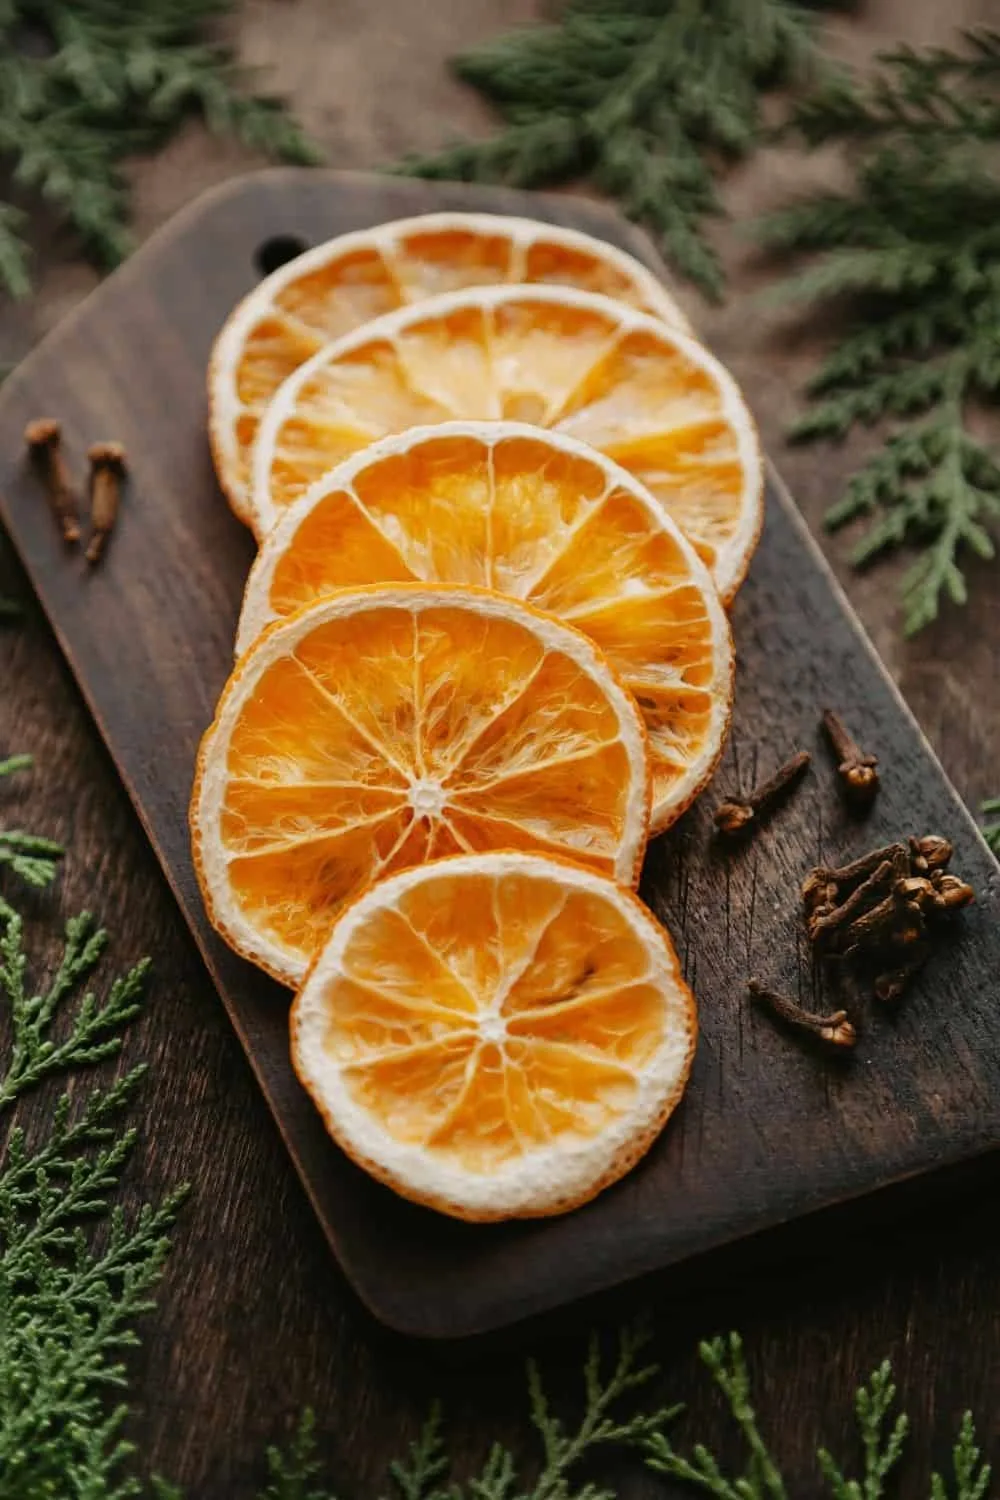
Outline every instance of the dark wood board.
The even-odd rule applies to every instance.
[[[286,994],[232,955],[207,927],[191,866],[186,815],[195,749],[231,662],[232,636],[253,544],[217,494],[205,438],[204,368],[212,337],[231,305],[254,284],[259,247],[280,235],[308,242],[388,218],[446,206],[535,214],[600,234],[656,263],[644,238],[606,210],[577,200],[312,172],[277,171],[237,181],[199,200],[152,240],[28,358],[0,392],[0,493],[6,523],[222,996],[327,1234],[358,1294],[382,1320],[408,1332],[445,1338],[488,1329],[812,1212],[994,1149],[1000,1140],[1000,935],[997,867],[865,639],[787,495],[771,483],[765,537],[733,614],[740,663],[736,718],[719,783],[728,790],[800,743],[818,751],[816,771],[786,811],[756,843],[722,854],[711,840],[706,799],[649,851],[643,893],[673,931],[700,1001],[702,1033],[692,1084],[678,1114],[642,1168],[592,1206],[557,1221],[486,1228],[460,1225],[407,1205],[365,1178],[331,1145],[287,1064]],[[744,981],[751,970],[817,1000],[816,979],[798,936],[795,893],[802,871],[817,858],[846,856],[894,835],[934,829],[954,837],[957,865],[982,898],[896,1017],[865,1013],[862,1043],[846,1068],[833,1067],[797,1048],[744,1005]],[[25,420],[58,413],[78,469],[89,441],[116,436],[133,456],[127,504],[104,566],[88,575],[78,554],[63,552],[35,480],[20,458]],[[818,712],[829,701],[844,707],[882,758],[885,787],[872,816],[861,825],[844,813],[816,735]]]

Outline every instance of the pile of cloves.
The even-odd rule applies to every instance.
[[[935,927],[976,898],[971,886],[947,870],[954,850],[948,840],[938,835],[927,835],[877,848],[841,868],[818,866],[808,872],[801,890],[807,937],[821,956],[850,967],[855,974],[872,975],[874,995],[884,1003],[898,1000],[931,953]]]

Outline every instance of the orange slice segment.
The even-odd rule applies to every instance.
[[[292,1007],[292,1062],[335,1139],[361,1166],[404,1196],[456,1217],[478,1221],[547,1215],[577,1207],[623,1175],[647,1151],[681,1096],[694,1057],[696,1010],[669,937],[631,893],[592,873],[549,858],[513,852],[445,859],[384,880],[341,913]]]
[[[298,983],[336,913],[373,880],[436,856],[511,847],[569,856],[600,873],[631,882],[637,879],[648,829],[649,773],[642,719],[603,657],[585,636],[518,602],[484,590],[397,585],[340,593],[270,628],[235,668],[200,750],[191,813],[195,865],[211,920],[234,948],[288,984]]]
[[[248,499],[249,453],[264,408],[283,380],[324,344],[387,312],[444,293],[475,285],[512,283],[555,284],[608,295],[686,330],[688,320],[661,284],[638,260],[606,243],[579,232],[523,218],[443,212],[402,220],[337,237],[298,257],[265,279],[232,313],[215,342],[209,373],[210,436],[220,482],[238,516],[249,522],[251,514]]]
[[[291,504],[265,539],[248,581],[236,647],[242,654],[268,624],[338,590],[378,582],[460,583],[491,587],[526,601],[580,628],[603,649],[624,685],[639,698],[648,731],[653,778],[652,831],[659,832],[676,819],[710,777],[721,753],[732,707],[733,653],[728,622],[707,570],[683,535],[635,479],[602,455],[564,436],[515,423],[452,423],[410,430],[360,451]]]
[[[377,439],[410,426],[459,418],[520,420],[578,438],[611,457],[638,479],[681,527],[708,566],[723,599],[730,600],[745,574],[762,522],[762,466],[753,423],[732,378],[699,344],[664,323],[609,299],[559,287],[512,287],[469,289],[387,315],[323,349],[282,384],[262,421],[254,454],[253,502],[257,535],[266,536],[289,506],[330,468]]]

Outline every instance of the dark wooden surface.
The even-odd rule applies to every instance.
[[[885,788],[862,827],[843,811],[826,756],[780,818],[745,850],[719,850],[710,836],[711,796],[649,851],[642,891],[673,932],[700,1004],[701,1041],[685,1103],[640,1169],[583,1211],[551,1221],[498,1227],[465,1226],[407,1204],[354,1169],[328,1141],[288,1062],[286,993],[229,952],[208,928],[193,873],[186,818],[195,751],[231,665],[233,632],[251,553],[248,536],[223,505],[207,459],[204,373],[213,332],[256,278],[263,245],[288,237],[306,246],[358,227],[439,207],[550,214],[642,250],[642,236],[603,208],[576,201],[329,173],[277,170],[214,190],[166,228],[21,365],[0,393],[0,504],[8,528],[219,989],[332,1245],[361,1297],[382,1320],[409,1333],[445,1338],[481,1332],[908,1177],[977,1155],[1000,1143],[1000,1019],[993,1014],[993,977],[1000,969],[996,866],[843,604],[788,497],[771,488],[765,537],[732,617],[739,655],[737,707],[721,784],[746,784],[801,744],[817,748],[817,721],[827,701],[847,709],[883,760]],[[865,1016],[862,1043],[849,1068],[831,1071],[746,1010],[743,991],[750,972],[800,994],[814,1011],[829,1001],[798,944],[798,881],[817,858],[836,864],[876,842],[932,830],[954,837],[957,866],[981,893],[954,948],[929,970],[897,1017]],[[58,536],[18,444],[27,420],[44,409],[60,413],[68,453],[81,455],[91,439],[113,433],[133,456],[128,494],[103,566],[91,573]]]
[[[142,1349],[132,1360],[138,1404],[131,1430],[148,1463],[208,1500],[251,1497],[261,1476],[261,1450],[306,1401],[315,1407],[322,1448],[341,1497],[382,1495],[385,1464],[411,1438],[432,1394],[443,1396],[460,1464],[476,1461],[496,1434],[531,1455],[520,1368],[527,1350],[542,1354],[560,1397],[571,1402],[582,1327],[598,1315],[586,1308],[555,1328],[533,1323],[500,1346],[463,1343],[458,1350],[386,1336],[358,1305],[336,1268],[221,1007],[47,626],[15,564],[6,561],[0,586],[26,600],[24,624],[0,632],[0,748],[32,749],[39,769],[0,793],[0,815],[67,839],[72,850],[56,893],[33,905],[36,952],[52,960],[54,918],[88,904],[113,924],[119,961],[152,951],[157,967],[151,1005],[130,1046],[152,1064],[128,1195],[132,1205],[187,1177],[195,1184]],[[785,1459],[791,1494],[816,1494],[815,1443],[845,1449],[853,1388],[876,1361],[889,1353],[916,1430],[901,1495],[925,1498],[931,1462],[941,1464],[960,1409],[973,1406],[995,1463],[1000,1457],[1000,1260],[990,1193],[953,1177],[947,1213],[891,1204],[899,1222],[847,1235],[814,1220],[808,1248],[820,1259],[753,1267],[742,1253],[691,1282],[672,1273],[644,1282],[600,1313],[608,1323],[638,1304],[654,1309],[666,1394],[692,1403],[683,1432],[735,1455],[727,1424],[698,1370],[694,1340],[717,1329],[738,1325],[745,1334],[762,1422]],[[488,128],[488,113],[443,72],[446,54],[543,12],[545,0],[438,0],[432,8],[397,0],[331,7],[329,0],[246,0],[232,33],[246,62],[265,65],[339,165],[364,167],[463,130]],[[1000,595],[983,568],[969,611],[955,612],[912,644],[899,641],[892,587],[904,563],[858,578],[845,567],[847,541],[826,543],[852,601],[959,789],[972,801],[996,786],[1000,701],[996,680]],[[720,311],[690,310],[747,386],[766,441],[814,526],[868,439],[834,450],[782,452],[781,439],[824,334],[785,334],[749,297],[766,279],[737,229],[721,224],[716,236],[732,278],[732,301]],[[135,165],[137,231],[146,235],[203,188],[255,163],[193,127],[162,154]],[[943,42],[955,26],[991,19],[993,0],[865,0],[834,26],[836,46],[853,59],[900,41]],[[17,359],[91,287],[94,277],[44,225],[39,237],[39,295],[0,316],[0,360]],[[767,151],[731,176],[725,200],[741,219],[784,196],[797,182],[837,177],[836,163]],[[621,1475],[625,1500],[666,1492],[629,1465]]]

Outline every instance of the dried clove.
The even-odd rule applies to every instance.
[[[40,418],[28,423],[24,436],[31,460],[45,486],[51,510],[59,525],[64,542],[68,545],[75,545],[80,539],[80,530],[77,499],[61,444],[61,424],[54,418]]]
[[[748,990],[753,1000],[790,1026],[808,1033],[821,1043],[835,1049],[849,1049],[856,1045],[857,1033],[845,1010],[839,1010],[825,1016],[815,1014],[806,1010],[791,998],[765,986],[755,979],[749,979]]]
[[[976,898],[971,886],[946,870],[953,853],[951,842],[939,835],[928,835],[874,849],[843,867],[817,866],[806,874],[801,887],[806,929],[811,941],[822,948],[825,958],[842,962],[844,979],[855,983],[861,973],[873,976],[875,997],[887,1003],[898,999],[932,952],[932,928]]]
[[[826,902],[813,906],[807,917],[807,934],[814,943],[848,925],[865,910],[872,898],[883,896],[898,868],[892,860],[886,859],[839,905]],[[839,892],[839,884],[833,883],[826,887],[835,893]]]
[[[975,891],[970,885],[954,875],[936,872],[931,877],[930,883],[931,887],[930,901],[937,909],[945,911],[959,910],[975,901]]]
[[[899,1000],[915,975],[922,969],[930,954],[931,946],[928,942],[924,941],[913,945],[913,949],[908,958],[900,965],[877,976],[874,982],[874,996],[883,1003],[891,1003]]]
[[[123,482],[126,471],[126,456],[124,447],[118,442],[103,442],[92,445],[88,452],[91,468],[91,514],[92,534],[85,554],[88,564],[96,564],[102,556],[106,541],[116,522]]]
[[[809,766],[811,759],[809,752],[801,750],[752,791],[745,801],[732,800],[721,803],[714,814],[715,827],[721,835],[731,837],[742,835],[771,811]]]
[[[869,808],[877,793],[879,784],[876,757],[863,751],[846,727],[839,715],[831,709],[823,713],[822,724],[838,763],[837,772],[848,800],[857,808]]]
[[[948,864],[953,854],[953,846],[947,839],[938,835],[928,835],[920,838],[910,837],[909,842],[912,857],[911,863],[915,873],[924,874],[936,870],[943,870]]]

